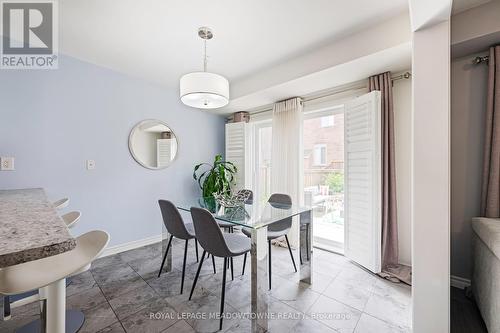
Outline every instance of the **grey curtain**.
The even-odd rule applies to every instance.
[[[392,85],[390,72],[369,77],[369,91],[379,90],[381,93],[381,123],[382,127],[381,134],[382,174],[382,249],[382,267],[389,265],[398,264],[398,232],[397,209],[396,186],[395,161],[394,124]]]
[[[411,269],[410,267],[399,264],[398,242],[398,231],[397,208],[396,185],[395,150],[393,98],[392,89],[391,72],[386,72],[369,78],[369,91],[377,90],[381,92],[381,133],[382,177],[382,194],[381,198],[382,210],[382,273],[379,275],[396,282],[402,281],[411,285]]]
[[[481,216],[490,217],[500,217],[500,63],[500,46],[490,47],[489,58],[489,65],[488,88],[486,118],[485,141],[484,150],[481,207]]]

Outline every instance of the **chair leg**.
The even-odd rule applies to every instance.
[[[215,257],[214,259],[213,253],[212,255],[211,258],[212,256],[212,261],[214,274],[216,274]]]
[[[299,247],[299,256],[301,266],[303,264],[302,253],[302,247]]]
[[[183,265],[182,276],[181,285],[181,289],[180,294],[184,293],[183,292],[183,288],[185,275],[186,262],[188,246],[188,241],[186,238],[185,243],[185,247],[184,254]]]
[[[242,275],[244,275],[246,265],[247,253],[245,253],[244,256],[243,266],[242,271]]]
[[[11,314],[10,301],[10,297],[8,296],[4,296],[3,299],[3,320],[11,319],[10,318]]]
[[[309,225],[307,225],[306,230],[306,257],[309,262],[310,258],[309,242]]]
[[[166,251],[163,258],[160,269],[158,275],[159,278],[160,276],[165,263],[165,261],[167,257],[168,252],[173,238],[173,235],[171,235],[169,239],[168,245],[167,246]]]
[[[222,286],[221,304],[220,313],[220,330],[222,330],[223,323],[224,305],[225,296],[226,278],[226,267],[228,260],[227,256],[226,258],[225,256],[224,261],[223,277]]]
[[[196,237],[195,240],[195,246],[196,256],[196,260],[197,264],[199,262],[198,247],[198,243]]]
[[[234,280],[234,276],[233,261],[233,257],[230,258],[231,270],[231,276],[233,282]]]
[[[296,273],[297,271],[297,270],[294,258],[289,242],[287,235],[285,235],[285,237],[287,244],[288,248],[292,261],[295,271]]]
[[[202,254],[202,255],[195,277],[191,290],[189,298],[189,300],[191,300],[196,284],[199,276],[206,252],[205,249]]]
[[[272,269],[271,254],[271,240],[268,240],[268,263],[269,267],[268,271],[269,279],[269,290],[271,290],[271,279],[272,281],[271,274]]]

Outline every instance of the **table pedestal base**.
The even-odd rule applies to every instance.
[[[78,332],[83,325],[85,318],[83,312],[79,310],[66,310],[66,326],[65,333],[74,333]],[[43,333],[42,327],[42,323],[40,319],[37,319],[16,330],[15,333]]]

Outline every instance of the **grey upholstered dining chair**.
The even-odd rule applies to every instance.
[[[269,273],[268,271],[269,279],[269,289],[271,289],[271,272],[272,268],[271,253],[271,241],[280,237],[284,236],[286,240],[288,249],[291,257],[295,272],[297,272],[296,264],[294,258],[287,235],[292,225],[292,216],[283,220],[269,225],[267,239],[268,237],[268,255]],[[291,205],[292,201],[290,195],[276,193],[271,195],[268,201],[272,206],[274,204],[279,206],[284,205]],[[251,236],[250,231],[243,227],[242,232],[249,237]],[[246,261],[246,256],[245,254],[243,270],[242,274],[244,274],[245,265]]]
[[[167,200],[158,200],[164,224],[170,236],[168,243],[161,265],[158,275],[159,278],[162,272],[173,237],[185,240],[184,254],[181,285],[181,295],[183,292],[188,244],[190,239],[195,239],[195,245],[197,261],[198,263],[198,244],[193,224],[185,224],[178,210],[174,204]],[[215,272],[215,260],[213,260],[214,274]]]
[[[192,207],[191,213],[194,226],[200,245],[204,249],[196,274],[192,287],[189,298],[191,300],[206,253],[211,254],[213,259],[215,256],[224,258],[221,302],[220,311],[221,316],[220,321],[220,330],[222,330],[223,320],[224,306],[226,275],[228,260],[234,257],[248,253],[251,247],[251,242],[247,237],[233,233],[223,233],[219,227],[215,219],[210,212],[202,208]]]
[[[245,198],[244,203],[247,204],[252,204],[253,202],[253,192],[250,190],[246,189],[242,189],[237,192],[235,196],[237,197],[241,197]],[[217,221],[218,225],[225,230],[232,233],[234,232],[234,224],[229,222],[221,221]]]

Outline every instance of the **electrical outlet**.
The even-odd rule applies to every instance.
[[[94,170],[95,168],[95,161],[93,160],[87,160],[86,163],[87,170]]]
[[[13,171],[15,170],[14,163],[14,157],[0,157],[0,170],[3,171]]]

